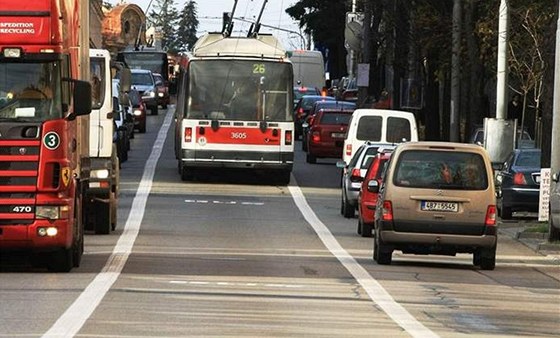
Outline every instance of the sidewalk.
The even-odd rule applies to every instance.
[[[528,232],[526,230],[541,224],[535,220],[510,221],[504,222],[498,219],[498,230],[500,235],[506,235],[518,241],[531,249],[537,253],[547,256],[550,255],[560,257],[560,242],[554,243],[548,243],[548,233]]]

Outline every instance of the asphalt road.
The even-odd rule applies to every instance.
[[[392,266],[378,266],[372,259],[372,240],[356,235],[357,219],[346,220],[340,214],[339,170],[334,166],[335,160],[320,160],[314,165],[307,164],[298,141],[295,167],[289,188],[268,184],[270,177],[259,173],[204,172],[193,182],[181,182],[173,152],[172,128],[165,134],[172,118],[161,109],[159,116],[148,116],[147,134],[136,134],[128,161],[122,165],[118,230],[107,236],[87,234],[82,265],[70,273],[53,274],[24,265],[0,263],[0,337],[202,337],[398,337],[523,336],[554,337],[560,332],[560,262],[552,256],[542,256],[506,236],[499,238],[497,264],[495,271],[482,271],[472,266],[472,256],[417,256],[394,254]]]

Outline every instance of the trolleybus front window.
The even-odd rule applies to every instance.
[[[60,118],[62,117],[61,101],[61,84],[60,65],[57,61],[48,63],[4,63],[0,64],[0,118],[5,119],[14,119],[34,121],[41,121]]]
[[[291,77],[291,70],[289,64],[274,62],[264,62],[260,60],[208,60],[206,61],[193,61],[190,66],[189,98],[187,102],[187,118],[200,119],[255,120],[277,121],[281,122],[292,121],[291,107],[292,103],[291,93],[292,89]]]

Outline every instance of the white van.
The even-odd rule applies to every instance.
[[[413,141],[418,141],[418,132],[415,118],[413,113],[393,110],[375,109],[356,109],[352,115],[344,142],[343,161],[349,163],[353,155],[364,142],[368,141],[382,145]]]
[[[302,50],[296,50],[292,51],[288,51],[287,54],[292,63],[294,76],[293,75],[294,87],[308,87],[315,88],[320,91],[325,85],[326,80],[325,77],[325,71],[323,55],[320,51]]]

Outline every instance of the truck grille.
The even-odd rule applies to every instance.
[[[40,140],[0,140],[0,225],[29,224],[33,223],[35,212],[35,199],[36,195],[40,145]]]

